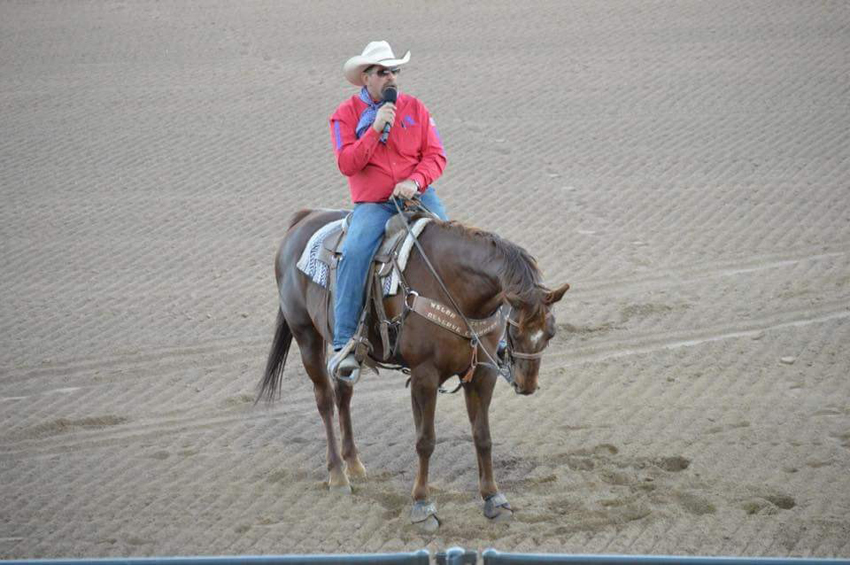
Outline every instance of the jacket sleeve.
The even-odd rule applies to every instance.
[[[434,121],[425,106],[421,104],[420,114],[421,123],[428,124],[423,133],[422,148],[422,158],[410,176],[420,184],[420,191],[424,192],[427,188],[440,177],[446,166],[447,160],[443,145]]]
[[[359,139],[356,138],[356,118],[355,113],[341,107],[330,119],[330,128],[333,147],[337,161],[338,168],[344,176],[353,176],[362,170],[367,165],[377,146],[380,136],[372,127],[368,128],[366,133]]]

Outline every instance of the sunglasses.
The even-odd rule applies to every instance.
[[[386,77],[390,75],[396,76],[400,73],[401,69],[399,68],[394,68],[390,69],[382,68],[384,69],[376,70],[376,74],[381,77]]]

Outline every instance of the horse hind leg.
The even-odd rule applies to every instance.
[[[327,439],[327,463],[329,474],[328,486],[331,492],[347,494],[352,493],[351,488],[334,429],[334,415],[335,395],[331,380],[327,374],[325,366],[325,343],[322,337],[313,327],[300,327],[295,336],[301,351],[303,365],[314,385],[314,394],[316,399],[317,407],[323,422]]]

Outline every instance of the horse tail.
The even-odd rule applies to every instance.
[[[263,398],[270,403],[280,396],[281,379],[293,336],[281,310],[278,310],[276,329],[263,377],[258,387],[255,404]]]

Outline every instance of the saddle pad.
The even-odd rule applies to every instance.
[[[341,228],[344,218],[324,225],[313,234],[305,247],[297,264],[297,268],[309,276],[313,282],[325,288],[328,288],[329,266],[317,259],[323,242],[327,235]]]
[[[319,255],[324,239],[341,226],[343,220],[341,219],[329,223],[323,226],[313,234],[305,247],[297,264],[297,268],[306,274],[314,282],[324,288],[328,288],[328,281],[330,274],[330,269],[328,265],[319,260]],[[382,279],[383,296],[390,296],[398,293],[399,283],[399,274],[394,268],[389,275]],[[408,233],[399,249],[398,254],[398,265],[403,272],[414,244],[413,237]],[[420,218],[410,228],[415,237],[419,236],[427,223],[432,220],[429,218]]]

